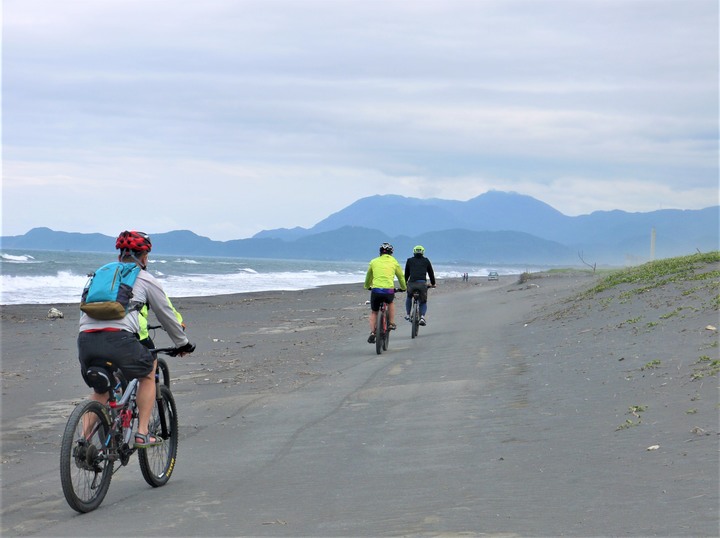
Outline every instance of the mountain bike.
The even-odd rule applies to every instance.
[[[387,351],[389,344],[391,328],[390,330],[389,312],[389,303],[382,302],[377,316],[375,333],[376,337],[375,342],[377,355],[382,354],[383,350]],[[404,290],[395,289],[396,294]]]
[[[60,473],[62,488],[67,502],[75,510],[82,513],[90,512],[101,504],[108,491],[117,461],[124,467],[128,464],[133,453],[137,451],[142,476],[150,486],[159,487],[167,483],[174,469],[178,446],[178,418],[176,404],[170,388],[156,379],[156,400],[149,423],[149,434],[163,441],[158,445],[140,449],[134,446],[134,435],[137,429],[138,411],[136,399],[139,380],[134,379],[127,383],[120,371],[109,366],[91,366],[87,373],[92,386],[102,392],[106,389],[111,396],[105,405],[92,399],[78,404],[68,419],[62,439],[60,462]],[[176,348],[157,348],[150,352],[171,355],[177,354]]]

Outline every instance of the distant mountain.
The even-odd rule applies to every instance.
[[[519,231],[536,234],[538,227],[552,232],[563,227],[571,217],[567,217],[550,206],[529,196],[496,191],[492,191],[465,202],[451,200],[410,198],[397,195],[378,195],[360,199],[344,209],[331,215],[309,229],[300,228],[261,231],[253,237],[290,239],[349,226],[358,226],[377,230],[378,215],[385,214],[389,216],[382,228],[392,235],[406,235],[413,236],[427,232],[460,229],[476,231]]]
[[[628,260],[646,259],[650,256],[651,233],[654,228],[656,239],[656,257],[668,257],[700,251],[718,250],[720,241],[720,207],[716,206],[700,210],[661,210],[645,213],[630,213],[622,211],[598,211],[591,214],[574,217],[564,215],[547,204],[527,195],[496,191],[491,191],[465,202],[434,199],[423,200],[393,195],[367,197],[328,217],[309,229],[295,228],[291,232],[285,229],[260,231],[255,237],[295,240],[324,231],[350,226],[377,227],[377,214],[391,215],[384,223],[383,229],[390,236],[416,236],[433,231],[463,230],[490,232],[508,231],[525,233],[549,241],[559,243],[576,252],[581,251],[592,257],[611,260],[607,263],[624,263]]]
[[[591,263],[618,265],[647,261],[651,252],[651,233],[655,231],[655,257],[662,258],[720,249],[720,206],[698,210],[663,210],[646,213],[629,213],[621,211],[600,211],[575,217],[566,216],[546,204],[526,195],[492,191],[465,202],[435,199],[422,200],[395,195],[373,196],[359,200],[308,229],[300,228],[261,231],[252,238],[227,241],[215,241],[186,230],[152,234],[155,254],[287,259],[344,260],[362,261],[374,256],[380,243],[388,240],[394,244],[399,260],[409,255],[416,244],[424,244],[430,258],[435,262],[518,263],[553,265],[579,265],[581,255]],[[23,235],[0,238],[2,248],[10,249],[114,252],[114,238],[98,234],[85,234],[54,231],[47,228],[36,228]]]

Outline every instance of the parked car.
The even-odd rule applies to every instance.
[[[490,271],[488,275],[488,281],[498,281],[499,279],[499,275],[497,271]]]

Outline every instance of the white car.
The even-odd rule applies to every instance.
[[[488,281],[498,281],[499,279],[499,275],[497,271],[490,271],[488,275]]]

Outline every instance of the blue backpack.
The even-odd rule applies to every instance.
[[[124,318],[128,311],[130,300],[133,296],[133,287],[141,269],[136,263],[111,262],[101,267],[91,274],[82,294],[80,309],[92,318],[100,320],[112,320]]]

